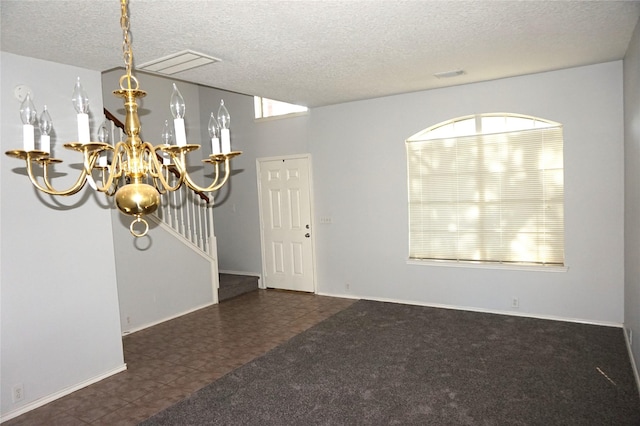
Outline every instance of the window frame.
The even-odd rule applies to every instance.
[[[258,96],[254,96],[254,121],[258,122],[276,120],[285,118],[289,118],[308,115],[309,113],[309,108],[301,105],[292,104]],[[294,111],[279,114],[264,115],[265,105],[265,101],[275,103],[281,106],[291,106]],[[302,111],[295,111],[298,108],[306,108]]]

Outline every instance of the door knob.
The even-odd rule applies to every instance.
[[[305,236],[306,238],[310,238],[310,233],[306,233]]]

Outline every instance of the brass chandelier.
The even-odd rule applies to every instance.
[[[64,143],[65,148],[83,153],[83,168],[76,182],[67,190],[57,190],[51,185],[49,166],[63,161],[51,156],[49,146],[51,126],[50,116],[45,106],[39,122],[41,137],[39,151],[34,148],[34,126],[37,114],[28,94],[22,103],[20,112],[23,123],[24,150],[7,150],[6,155],[26,161],[27,172],[32,183],[38,190],[51,195],[69,196],[79,192],[87,182],[92,188],[109,196],[115,196],[115,204],[121,212],[134,217],[129,228],[132,235],[139,238],[147,234],[149,226],[143,216],[154,212],[160,204],[160,195],[178,189],[184,184],[195,191],[204,192],[218,191],[230,177],[230,159],[242,153],[230,150],[229,115],[222,100],[217,122],[212,113],[208,128],[212,138],[213,154],[201,161],[214,166],[214,180],[208,187],[201,187],[192,180],[187,171],[186,154],[201,147],[197,144],[187,144],[184,123],[185,103],[175,84],[171,102],[171,111],[174,117],[175,145],[170,145],[171,131],[166,122],[162,137],[164,143],[155,146],[148,142],[143,142],[139,135],[141,130],[136,99],[144,97],[147,93],[139,88],[138,80],[132,74],[133,55],[129,29],[128,0],[121,0],[121,17],[120,22],[123,33],[123,57],[127,72],[119,80],[120,89],[113,92],[115,96],[123,98],[126,114],[124,126],[126,140],[117,142],[114,147],[108,143],[108,132],[104,124],[98,131],[99,142],[90,142],[88,113],[88,99],[78,79],[71,99],[78,114],[78,126],[79,142]],[[101,183],[95,182],[92,171],[102,172]],[[34,172],[36,166],[42,167],[41,183]],[[221,135],[222,149],[217,149],[217,135]],[[176,177],[172,184],[168,173],[172,172]],[[141,229],[134,228],[138,224],[143,224]],[[112,160],[107,162],[107,153]],[[220,170],[222,164],[224,171]]]

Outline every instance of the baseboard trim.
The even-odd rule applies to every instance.
[[[123,337],[148,328],[177,318],[188,314],[205,308],[216,304],[216,302],[209,302],[207,303],[176,314],[169,317],[164,318],[154,322],[145,324],[141,326],[122,332]]]
[[[0,423],[4,422],[19,416],[56,400],[88,386],[94,384],[111,376],[126,370],[127,368],[126,363],[116,368],[87,380],[36,400],[0,416]]]
[[[530,318],[559,321],[620,328],[623,328],[623,324],[611,322],[588,320],[576,318],[562,317],[550,315],[543,315],[510,311],[495,310],[471,307],[452,305],[421,302],[398,299],[374,297],[362,297],[354,295],[334,294],[322,292],[316,294],[325,296],[352,299],[363,299],[375,301],[395,303],[428,307],[468,311],[474,312]]]

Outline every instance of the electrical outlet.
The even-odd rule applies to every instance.
[[[13,387],[12,394],[12,399],[14,403],[16,403],[24,399],[24,391],[23,386],[22,384],[18,384]]]
[[[130,318],[128,315],[126,318],[127,324],[130,324]]]
[[[511,303],[511,307],[514,308],[519,308],[519,299],[517,297],[513,297]]]
[[[348,283],[346,283],[345,286],[346,291],[349,291],[350,289],[350,284]]]

